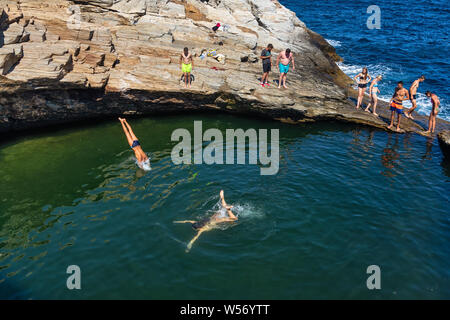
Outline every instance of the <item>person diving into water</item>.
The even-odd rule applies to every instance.
[[[202,233],[214,229],[218,224],[237,221],[239,219],[232,213],[231,209],[234,207],[226,204],[224,197],[224,192],[222,189],[220,192],[220,197],[222,206],[226,211],[227,215],[225,215],[220,211],[211,216],[206,218],[199,221],[188,220],[182,221],[174,221],[174,223],[191,223],[193,228],[197,231],[197,235],[191,240],[187,246],[186,252],[189,252],[192,247],[193,243],[199,238]]]
[[[147,171],[151,170],[149,157],[146,154],[141,147],[138,139],[135,135],[131,127],[128,123],[126,119],[122,118],[119,118],[120,123],[121,122],[123,130],[127,138],[129,144],[131,148],[134,152],[136,157],[138,166],[142,169]]]

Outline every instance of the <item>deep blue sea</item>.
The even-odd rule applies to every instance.
[[[441,105],[441,111],[439,117],[450,121],[450,110],[449,106],[450,94],[448,75],[450,71],[449,52],[450,15],[449,2],[444,0],[417,1],[382,0],[358,1],[318,0],[313,1],[281,0],[282,4],[295,12],[299,18],[311,29],[321,34],[336,48],[337,52],[345,60],[340,65],[341,69],[350,76],[356,75],[366,65],[371,75],[375,76],[380,74],[384,76],[380,89],[383,100],[389,100],[398,81],[403,81],[407,88],[423,73],[428,79],[419,86],[418,113],[429,115],[431,104],[424,94],[427,90],[434,92],[440,97]],[[372,5],[377,5],[381,11],[381,28],[369,30],[366,23],[371,14],[367,14],[367,8]],[[407,102],[406,107],[412,106]]]

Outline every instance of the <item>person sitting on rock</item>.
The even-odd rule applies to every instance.
[[[237,221],[239,219],[232,213],[231,209],[234,207],[226,204],[224,197],[224,192],[222,189],[220,192],[220,197],[222,206],[226,211],[226,215],[224,210],[222,210],[209,217],[206,218],[199,221],[188,220],[182,221],[174,221],[174,223],[188,223],[192,224],[193,229],[198,231],[197,235],[191,240],[187,246],[186,252],[189,252],[193,244],[199,237],[203,232],[209,231],[213,229],[219,224],[228,222],[228,223]]]
[[[180,57],[180,61],[185,83],[185,88],[191,87],[191,74],[193,66],[193,58],[191,53],[189,53],[189,48],[185,47],[183,52]]]
[[[292,66],[294,71],[295,69],[295,64],[294,57],[290,49],[288,48],[278,54],[276,64],[277,64],[280,75],[278,88],[282,88],[281,87],[282,84],[284,88],[288,88],[286,85],[286,79],[290,64],[292,61]]]
[[[122,125],[123,130],[125,134],[129,144],[131,148],[134,152],[136,157],[138,166],[142,169],[147,171],[151,170],[149,157],[146,154],[141,147],[138,139],[135,135],[130,125],[128,124],[126,119],[122,118],[118,118]]]

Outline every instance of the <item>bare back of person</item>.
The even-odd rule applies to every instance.
[[[410,98],[411,100],[415,100],[414,97],[416,95],[419,85],[420,81],[419,80],[415,80],[412,84],[409,91],[410,93]]]
[[[190,64],[192,61],[192,57],[191,53],[188,53],[188,54],[186,57],[184,53],[181,53],[181,58],[183,63],[186,64]]]
[[[436,94],[432,94],[431,96],[432,108],[432,112],[435,116],[436,115],[439,113],[439,109],[440,101],[437,95]]]

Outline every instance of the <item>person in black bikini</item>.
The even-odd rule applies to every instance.
[[[368,73],[368,71],[367,67],[364,67],[361,73],[357,74],[354,78],[355,82],[357,82],[358,86],[358,98],[356,108],[357,110],[361,106],[368,83],[370,82],[372,78],[371,77]],[[357,77],[358,78],[360,79],[358,81]]]
[[[137,160],[138,165],[141,169],[146,170],[146,171],[151,170],[150,165],[150,161],[148,157],[141,147],[138,139],[135,135],[131,127],[124,118],[119,118],[120,123],[121,122],[123,130],[127,138],[127,140],[131,148],[134,152]]]
[[[224,196],[224,192],[222,189],[220,192],[220,197],[222,206],[226,211],[227,215],[224,216],[223,212],[218,212],[211,216],[206,218],[199,221],[188,220],[182,221],[174,221],[174,223],[191,223],[193,228],[193,229],[197,231],[197,235],[191,240],[187,246],[186,252],[189,252],[192,247],[193,243],[197,240],[202,233],[214,229],[215,226],[221,223],[230,222],[234,222],[239,219],[233,214],[231,210],[234,206],[229,206],[225,201]]]

